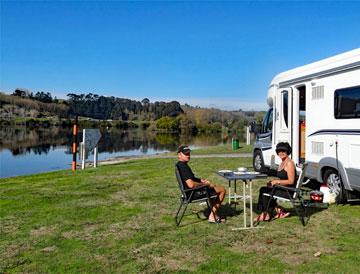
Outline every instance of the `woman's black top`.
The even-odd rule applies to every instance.
[[[288,179],[288,175],[285,169],[281,169],[283,170],[277,171],[277,177],[281,180],[286,180]]]
[[[277,177],[281,180],[288,180],[288,175],[285,169],[281,169],[283,170],[277,171]],[[295,182],[290,186],[295,186],[296,182],[296,178],[295,177]]]

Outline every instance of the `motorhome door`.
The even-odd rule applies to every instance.
[[[280,88],[277,93],[278,97],[276,101],[276,120],[275,127],[276,125],[275,144],[281,142],[288,142],[292,147],[292,96],[292,88]],[[277,158],[275,162],[278,163],[281,161]]]

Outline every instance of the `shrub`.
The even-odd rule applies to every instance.
[[[179,123],[177,119],[176,118],[166,117],[162,117],[156,121],[156,125],[157,129],[171,131],[178,131],[179,127]]]

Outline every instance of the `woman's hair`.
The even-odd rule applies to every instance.
[[[277,144],[276,149],[277,150],[275,150],[277,154],[281,151],[283,151],[287,153],[289,155],[291,154],[292,150],[290,144],[287,142],[281,142]]]

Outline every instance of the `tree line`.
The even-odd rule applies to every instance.
[[[70,107],[70,113],[73,115],[79,115],[99,119],[124,120],[122,121],[132,120],[130,121],[139,120],[145,120],[147,121],[156,120],[163,116],[175,117],[184,112],[181,107],[179,102],[176,101],[166,102],[157,101],[152,103],[148,98],[145,98],[141,101],[132,100],[123,98],[99,96],[99,95],[90,93],[86,94],[82,94],[68,93],[67,95],[69,98],[68,102]]]
[[[91,93],[68,93],[65,100],[56,98],[49,92],[38,92],[34,93],[27,90],[17,89],[10,95],[0,93],[0,119],[7,119],[13,117],[29,117],[33,118],[50,117],[55,116],[62,119],[71,119],[77,116],[91,118],[104,121],[113,121],[112,126],[123,128],[129,128],[138,126],[152,130],[159,130],[164,131],[193,133],[202,132],[212,132],[227,131],[234,134],[252,121],[261,122],[264,112],[248,111],[224,111],[212,108],[207,108],[193,107],[187,104],[181,106],[178,101],[165,102],[159,101],[151,102],[147,97],[140,101],[110,96],[104,96]]]
[[[85,94],[67,93],[68,100],[60,100],[52,96],[50,92],[44,92],[42,91],[34,93],[27,90],[17,89],[9,96],[1,93],[0,100],[0,105],[11,104],[19,106],[28,110],[32,109],[37,111],[34,116],[57,115],[62,118],[68,118],[76,116],[80,116],[102,120],[114,120],[133,121],[138,120],[153,121],[165,116],[171,117],[175,117],[184,112],[181,107],[178,101],[165,102],[159,101],[151,102],[147,97],[140,101],[110,96],[110,97],[103,96],[91,93]],[[41,114],[37,112],[45,112]],[[31,112],[27,115],[31,116]]]

